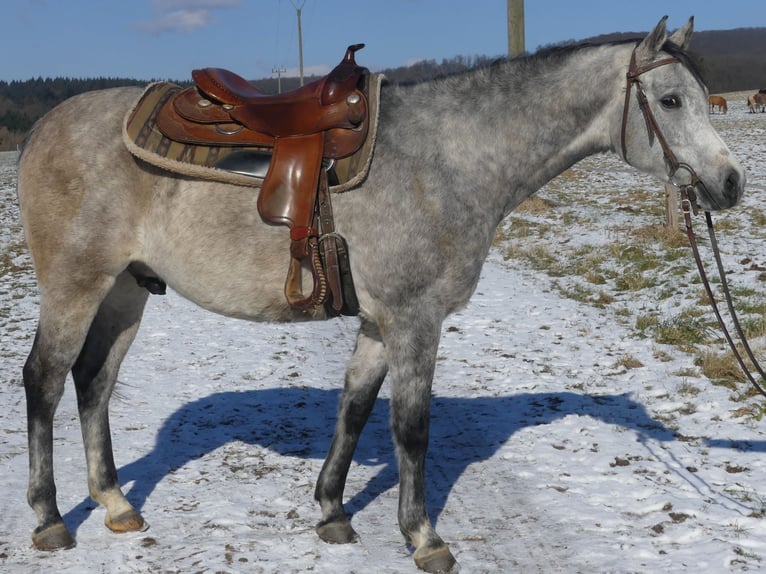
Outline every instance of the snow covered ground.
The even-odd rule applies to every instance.
[[[600,308],[563,297],[545,272],[500,256],[501,246],[490,257],[471,305],[445,322],[434,389],[432,436],[428,467],[430,513],[465,572],[756,572],[766,566],[766,424],[746,415],[730,390],[695,375],[694,356],[643,337],[610,304]],[[21,239],[15,202],[15,158],[0,154],[0,434],[0,568],[1,572],[114,573],[367,573],[414,573],[416,569],[396,525],[397,471],[388,425],[388,386],[384,387],[353,464],[346,489],[347,507],[362,541],[349,546],[324,545],[312,531],[320,515],[312,491],[331,438],[336,405],[357,327],[356,319],[288,326],[253,324],[208,314],[174,294],[151,298],[138,339],[122,369],[111,412],[115,454],[125,492],[151,525],[146,532],[115,535],[103,526],[104,511],[88,499],[83,452],[73,390],[69,384],[54,427],[59,505],[79,544],[72,550],[43,555],[30,547],[35,518],[25,499],[27,471],[24,396],[20,370],[32,340],[36,311],[34,279]],[[750,116],[739,103],[713,121],[748,170],[749,196],[734,218],[761,204],[766,185],[764,155],[766,115]],[[613,159],[598,156],[575,167],[591,177],[570,179],[592,200],[595,193],[607,197],[614,178],[639,186],[661,188]],[[612,211],[605,201],[586,205],[594,214],[590,228],[559,225],[551,242],[582,241],[583,235],[608,237],[627,214]],[[747,256],[763,264],[766,248],[762,230],[746,226],[745,234],[721,238],[728,263]],[[636,296],[635,306],[663,305],[648,291]]]

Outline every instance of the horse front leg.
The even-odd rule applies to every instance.
[[[330,543],[352,543],[358,538],[342,505],[343,493],[350,465],[361,433],[370,415],[376,398],[388,369],[383,344],[376,326],[364,321],[358,333],[355,350],[346,371],[345,384],[339,407],[335,432],[329,452],[317,481],[315,496],[322,510],[322,518],[316,529],[321,539]]]
[[[117,379],[119,368],[137,332],[148,295],[146,290],[138,286],[134,278],[126,272],[122,272],[108,295],[102,303],[89,331],[81,352],[72,370],[76,388],[81,427],[87,463],[89,493],[92,499],[106,508],[105,525],[114,532],[135,531],[145,529],[146,525],[141,515],[126,499],[120,488],[112,447],[108,408],[111,395]]]
[[[418,317],[398,322],[399,329],[390,328],[386,330],[385,340],[392,382],[391,393],[391,421],[398,457],[400,485],[398,517],[400,529],[406,539],[415,549],[413,557],[417,566],[426,572],[443,574],[457,571],[457,564],[448,547],[434,529],[427,513],[425,497],[425,466],[429,435],[431,392],[441,325],[429,323]]]

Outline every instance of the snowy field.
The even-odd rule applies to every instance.
[[[490,257],[471,305],[445,322],[434,388],[432,438],[428,461],[429,513],[466,573],[576,573],[739,572],[766,569],[766,421],[741,414],[746,403],[733,401],[731,390],[694,375],[694,356],[643,337],[621,311],[629,304],[644,310],[682,302],[661,300],[645,289],[630,303],[598,307],[563,297],[546,272],[501,256],[501,244]],[[397,470],[387,422],[389,405],[386,383],[362,439],[348,481],[345,500],[361,542],[347,546],[324,545],[312,531],[321,514],[313,499],[313,485],[329,446],[345,365],[354,344],[356,319],[292,326],[252,324],[209,314],[173,294],[151,298],[139,336],[123,366],[111,413],[115,454],[124,490],[151,526],[146,532],[115,535],[103,526],[104,512],[87,497],[85,465],[73,390],[70,383],[57,415],[55,450],[59,505],[79,545],[72,550],[43,555],[30,547],[36,517],[26,503],[27,466],[24,399],[21,370],[33,336],[36,311],[35,282],[21,236],[15,197],[15,154],[0,155],[0,398],[0,571],[11,573],[414,573],[417,569],[396,525]],[[766,114],[746,114],[743,97],[712,121],[748,171],[748,198],[725,219],[738,231],[720,236],[732,282],[753,280],[738,262],[744,258],[766,264],[766,229],[735,223],[763,204],[766,191]],[[599,156],[580,163],[563,185],[574,198],[587,193],[590,226],[557,225],[551,246],[610,236],[632,216],[609,206],[617,185],[662,190],[660,185],[626,168],[613,157]]]

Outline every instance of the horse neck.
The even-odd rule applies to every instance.
[[[581,159],[598,152],[613,149],[610,128],[621,111],[625,76],[633,44],[597,46],[562,50],[506,61],[489,68],[401,89],[397,120],[407,124],[407,131],[398,130],[400,138],[405,139],[416,130],[431,131],[434,146],[427,155],[440,163],[439,169],[451,171],[450,180],[472,186],[472,194],[485,195],[484,201],[495,201],[502,211],[501,218],[550,180]]]

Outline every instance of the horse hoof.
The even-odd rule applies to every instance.
[[[346,544],[358,541],[358,535],[351,526],[349,521],[335,521],[321,524],[316,527],[316,531],[320,539],[328,543],[335,544]]]
[[[115,518],[111,520],[108,516],[105,520],[105,525],[112,531],[117,533],[138,531],[142,531],[148,529],[148,525],[137,511],[133,510],[129,510],[119,515]]]
[[[433,574],[457,574],[459,571],[459,565],[449,550],[448,546],[444,545],[435,549],[431,548],[424,548],[415,552],[414,559],[417,567],[426,572]]]
[[[63,523],[58,523],[39,531],[35,531],[32,536],[33,545],[37,550],[48,551],[60,550],[73,548],[76,544],[75,540],[71,535],[66,527]]]

